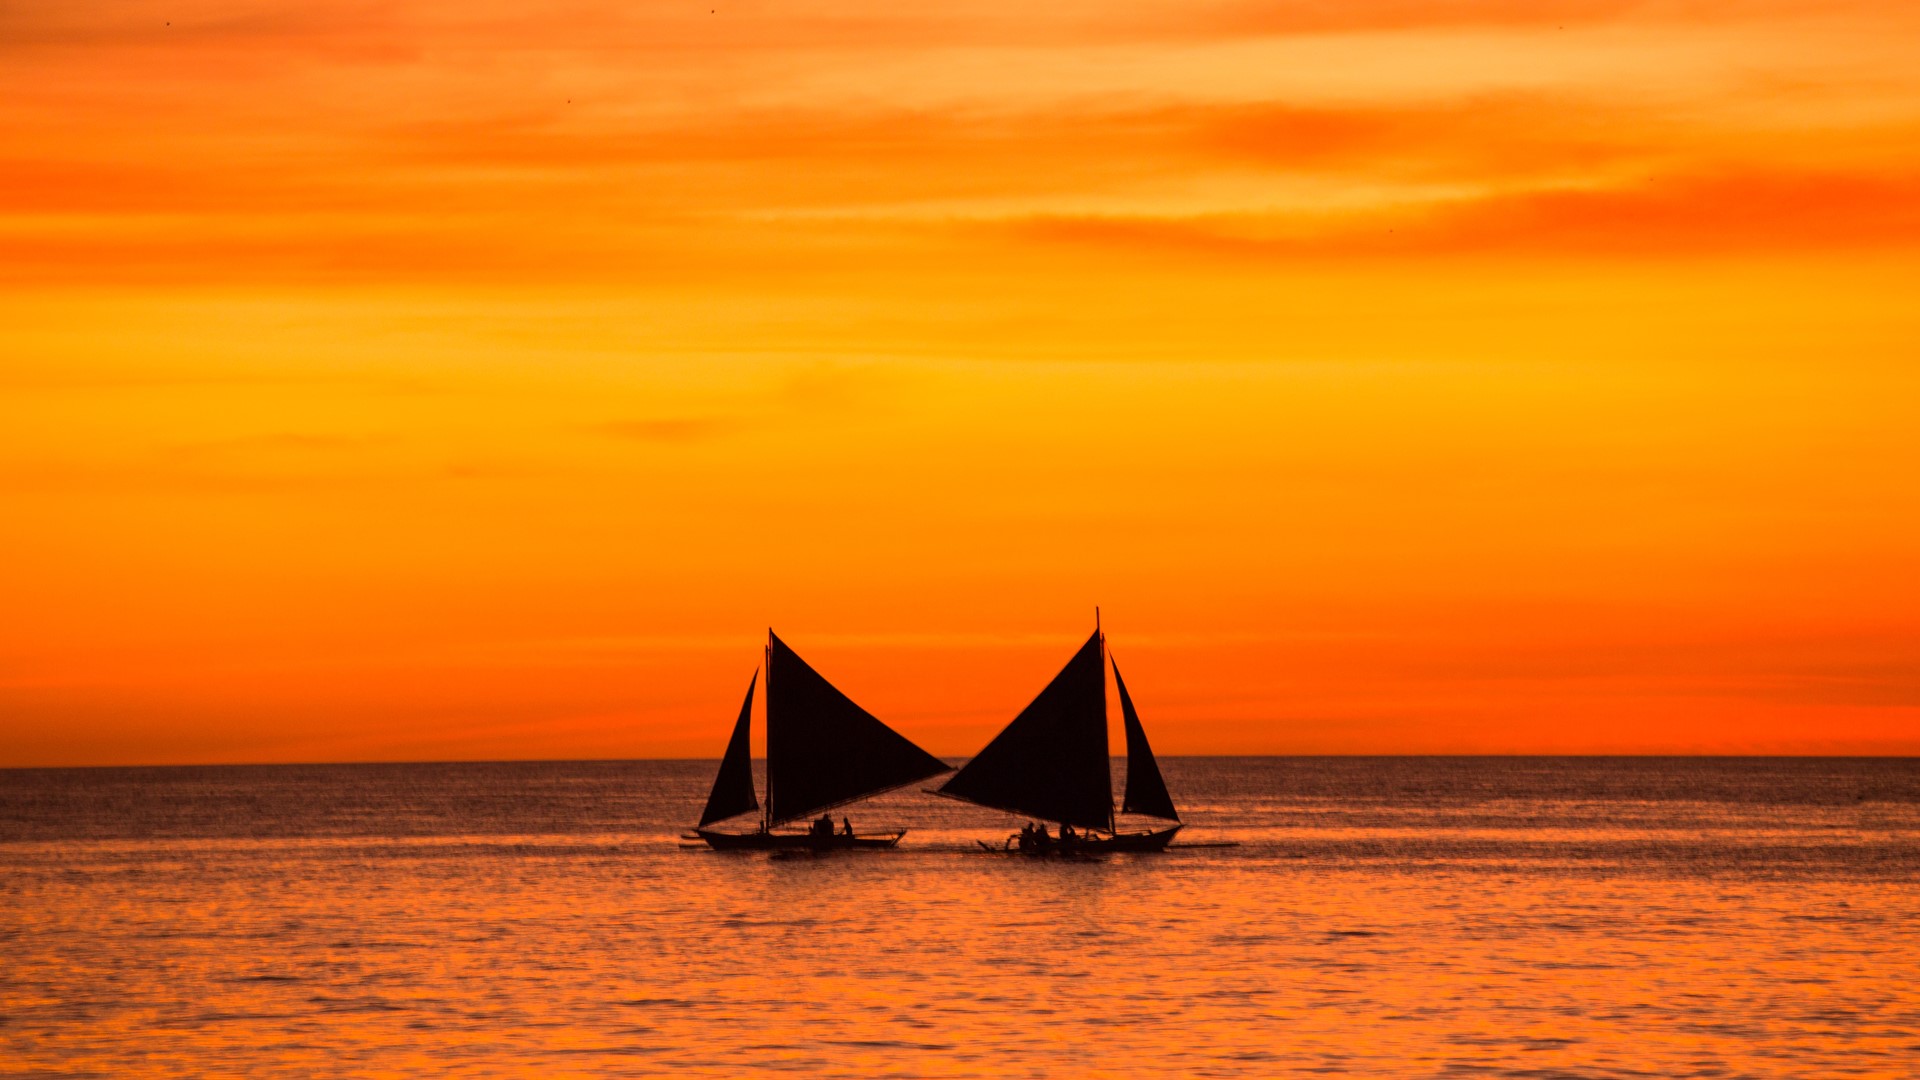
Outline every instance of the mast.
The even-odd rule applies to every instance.
[[[773,709],[771,649],[772,630],[768,627],[769,645],[763,647],[763,661],[767,675],[765,697],[765,725],[768,735],[768,744],[769,749],[767,766],[766,795],[762,805],[761,832],[767,832],[771,830],[770,817],[773,798],[773,772],[771,756],[771,735],[773,727]]]
[[[1106,664],[1100,663],[1100,710],[1103,733],[1106,725],[1106,690],[1104,677]],[[1095,606],[1096,623],[1095,637],[1099,640],[1101,660],[1106,660],[1109,656],[1105,643],[1104,633],[1101,627],[1099,605]],[[1109,775],[1108,817],[1107,830],[1109,834],[1117,834],[1117,823],[1111,800],[1111,781]],[[1110,752],[1109,750],[1107,765],[1110,774]],[[1108,746],[1103,738],[1103,748]]]
[[[1114,757],[1111,750],[1104,764],[1110,775],[1106,781],[1106,831],[1119,832],[1114,811],[1114,779],[1111,774],[1114,769]],[[1100,639],[1100,659],[1106,659],[1106,630],[1100,629],[1100,605],[1092,604],[1092,636]],[[1103,735],[1106,727],[1106,663],[1100,663],[1100,727]]]

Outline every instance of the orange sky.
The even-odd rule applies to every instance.
[[[939,3],[321,3],[138,1],[0,7],[0,764],[717,755],[769,624],[855,698],[937,753],[970,753],[1036,692],[1089,630],[1095,603],[1162,752],[1920,752],[1920,31],[1920,7],[1888,2]]]

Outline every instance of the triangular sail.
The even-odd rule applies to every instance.
[[[1115,661],[1112,665],[1121,702],[1127,745],[1127,771],[1123,802],[1123,811],[1176,821],[1180,818],[1173,804],[1137,713]]]
[[[770,632],[768,703],[768,806],[770,823],[776,825],[948,771],[952,768],[894,731],[844,695]]]
[[[1087,828],[1112,830],[1113,818],[1101,636],[1097,630],[1047,687],[974,758],[942,786],[941,793],[990,807]]]
[[[704,827],[714,822],[758,809],[751,768],[750,747],[750,719],[752,702],[758,674],[757,669],[750,684],[738,718],[698,825]]]

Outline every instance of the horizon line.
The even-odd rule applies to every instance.
[[[1543,753],[1518,752],[1396,753],[1319,753],[1285,754],[1155,754],[1158,759],[1242,759],[1267,760],[1318,759],[1531,759],[1554,760],[1793,760],[1920,761],[1920,753],[1890,754],[1834,753],[1718,753],[1648,752]],[[101,769],[307,768],[320,767],[426,765],[614,764],[664,762],[718,762],[718,756],[662,756],[658,757],[585,758],[378,759],[374,760],[132,763],[0,766],[0,773],[35,771],[71,771]],[[969,761],[973,755],[933,755],[942,760]],[[1124,760],[1126,754],[1109,754],[1109,760]],[[750,761],[765,762],[764,756],[753,756]]]

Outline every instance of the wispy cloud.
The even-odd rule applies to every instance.
[[[1378,257],[1494,254],[1648,256],[1726,253],[1785,253],[1857,249],[1907,249],[1920,242],[1920,174],[1876,177],[1810,174],[1740,173],[1656,177],[1637,183],[1584,190],[1518,190],[1408,204],[1370,213],[1161,216],[1036,217],[1007,223],[1017,236],[1039,243],[1093,246],[1145,258],[1170,255],[1231,261],[1281,261],[1348,256]]]
[[[1098,234],[1101,218],[1265,217],[1265,230],[1154,226],[1170,248],[1239,250],[1345,229],[1352,247],[1371,232],[1425,236],[1424,248],[1527,247],[1517,233],[1555,234],[1579,246],[1675,227],[1701,245],[1763,246],[1763,230],[1737,228],[1727,205],[1767,214],[1782,200],[1866,205],[1781,237],[1790,248],[1817,231],[1855,245],[1909,244],[1908,231],[1860,225],[1908,197],[1920,100],[1893,41],[1914,17],[1886,5],[1574,3],[1396,1],[1386,4],[1064,6],[1039,12],[991,2],[918,13],[867,3],[723,14],[587,2],[538,17],[445,5],[281,11],[243,2],[192,15],[149,2],[97,10],[15,4],[0,17],[0,47],[16,54],[0,117],[17,134],[0,153],[0,280],[29,283],[621,281],[667,287],[677,280],[808,275],[911,260],[966,262],[980,255],[939,249],[940,221],[1031,217]],[[537,72],[490,63],[504,43],[545,56]],[[843,216],[828,233],[795,219],[805,214]]]

